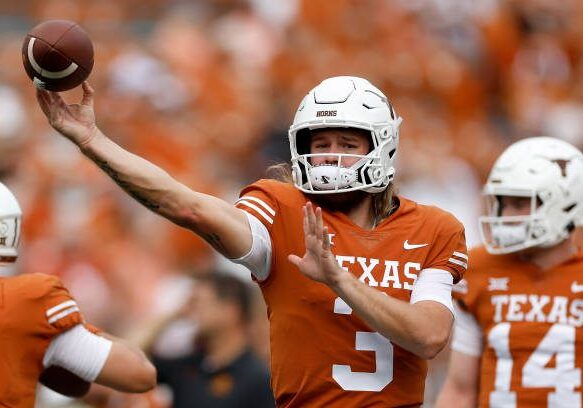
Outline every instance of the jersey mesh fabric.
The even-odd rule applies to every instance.
[[[537,407],[558,406],[581,407],[581,368],[583,364],[583,286],[579,287],[583,282],[583,256],[579,255],[549,271],[542,272],[533,265],[521,261],[516,254],[490,256],[483,247],[470,250],[471,267],[464,280],[454,295],[460,306],[473,315],[483,334],[483,351],[481,357],[480,390],[479,399],[480,406]]]
[[[304,251],[302,208],[309,198],[291,185],[271,180],[261,180],[243,190],[236,207],[249,212],[263,222],[270,234],[272,242],[272,266],[268,278],[260,284],[267,306],[270,323],[272,388],[280,407],[329,407],[416,406],[422,402],[426,365],[424,361],[371,330],[359,317],[326,286],[306,278],[286,259],[289,253],[302,255]],[[399,209],[371,231],[361,229],[340,212],[323,211],[323,218],[331,236],[332,248],[340,265],[369,285],[396,298],[409,302],[414,281],[422,268],[436,268],[450,271],[457,281],[466,268],[450,261],[455,253],[466,255],[463,227],[452,215],[433,207],[422,206],[401,197]],[[411,244],[429,244],[405,250],[406,239]]]
[[[83,323],[83,319],[74,300],[66,289],[56,277],[42,274],[27,274],[14,277],[0,278],[0,351],[0,406],[15,408],[29,408],[34,406],[36,386],[40,375],[44,368],[42,362],[46,349],[54,337],[78,324]]]

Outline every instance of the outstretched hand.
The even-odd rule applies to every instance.
[[[340,268],[330,248],[331,245],[327,227],[323,226],[322,210],[318,206],[314,212],[312,203],[308,202],[303,208],[304,217],[303,224],[306,251],[303,257],[291,254],[288,256],[288,260],[300,269],[303,274],[312,279],[326,284],[330,286],[334,286],[341,275],[348,272]]]
[[[94,91],[87,81],[82,83],[83,95],[80,103],[68,105],[58,93],[46,90],[38,89],[36,94],[38,102],[50,125],[60,133],[81,147],[91,141],[97,132],[93,107],[93,99]]]

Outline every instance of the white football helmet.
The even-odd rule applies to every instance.
[[[576,148],[563,140],[547,137],[534,137],[519,141],[507,148],[494,164],[483,191],[488,203],[488,215],[480,218],[480,229],[483,241],[489,253],[496,254],[510,253],[533,247],[548,247],[558,244],[567,238],[575,226],[583,218],[583,154]],[[530,199],[530,215],[502,216],[499,196],[526,197]]]
[[[360,77],[342,76],[326,79],[308,93],[301,102],[289,131],[293,181],[296,187],[303,192],[314,194],[342,193],[357,190],[375,193],[385,190],[394,177],[395,170],[393,166],[399,139],[399,127],[403,119],[398,117],[386,96],[368,81]],[[370,131],[372,150],[367,155],[338,154],[338,165],[312,166],[310,159],[316,156],[336,156],[328,153],[310,154],[309,147],[309,130],[332,127],[339,128],[355,128]],[[359,159],[354,165],[347,167],[342,166],[342,157],[355,157]]]
[[[18,255],[17,248],[19,243],[21,218],[22,213],[18,202],[13,194],[4,184],[0,183],[0,265],[15,262]]]

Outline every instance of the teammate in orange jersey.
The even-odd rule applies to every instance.
[[[436,406],[443,407],[582,407],[583,329],[583,254],[572,232],[583,217],[583,153],[564,141],[545,137],[537,137],[519,141],[508,148],[495,163],[485,187],[489,213],[480,221],[485,246],[470,251],[471,267],[466,277],[454,291],[461,307],[457,316],[448,376]]]
[[[130,195],[150,209],[201,236],[224,256],[249,267],[260,286],[267,304],[270,323],[272,387],[279,407],[316,407],[419,406],[422,402],[427,359],[432,358],[446,343],[453,325],[452,284],[461,278],[468,264],[463,226],[451,215],[439,209],[420,205],[393,194],[394,161],[398,143],[400,119],[383,93],[364,79],[355,77],[333,77],[324,81],[309,92],[300,104],[289,132],[292,160],[289,181],[261,180],[245,188],[235,206],[214,197],[191,190],[151,163],[126,151],[108,138],[96,127],[93,108],[93,91],[87,83],[83,84],[84,95],[80,104],[67,105],[58,94],[40,90],[37,94],[40,106],[54,128],[72,141]],[[326,225],[326,243],[315,238]],[[337,262],[332,264],[328,244]]]
[[[156,378],[155,369],[138,349],[128,346],[106,334],[96,335],[97,330],[84,325],[84,320],[76,303],[67,290],[56,277],[42,274],[27,274],[15,276],[5,276],[6,266],[16,261],[20,231],[21,211],[17,200],[7,187],[0,183],[0,384],[0,406],[11,408],[29,408],[34,406],[36,387],[39,380],[49,387],[71,396],[78,396],[87,390],[90,382],[96,382],[124,392],[144,392],[154,387]]]

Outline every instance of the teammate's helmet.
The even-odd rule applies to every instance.
[[[19,243],[21,218],[22,213],[18,202],[13,194],[4,184],[0,183],[0,265],[14,262],[18,256],[17,249]]]
[[[480,218],[480,230],[487,249],[492,254],[510,253],[533,247],[548,247],[558,244],[567,238],[574,227],[583,218],[583,154],[576,148],[561,140],[548,137],[534,137],[519,141],[507,148],[494,164],[483,191],[488,201],[488,215]],[[523,197],[530,198],[530,211],[529,215],[509,216],[501,216],[500,196]]]
[[[399,138],[399,127],[402,120],[396,113],[385,95],[368,81],[359,77],[341,76],[326,79],[308,93],[301,102],[289,131],[292,171],[295,186],[303,192],[318,194],[340,193],[358,190],[374,193],[384,191],[393,179],[395,171],[393,165],[395,159]],[[371,136],[371,151],[365,155],[319,153],[310,155],[310,130],[323,128],[353,128],[367,130]],[[312,166],[310,160],[313,156],[338,156],[338,165]],[[355,157],[359,159],[355,164],[349,167],[342,167],[342,160],[346,157]]]

